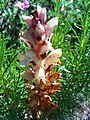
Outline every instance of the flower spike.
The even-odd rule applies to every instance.
[[[53,68],[54,68],[55,65],[61,64],[60,59],[60,58],[62,55],[62,51],[61,49],[57,49],[55,50],[52,46],[51,39],[54,29],[58,24],[58,17],[53,18],[47,22],[46,9],[47,8],[42,8],[38,5],[37,4],[37,9],[34,11],[33,16],[29,17],[30,16],[22,16],[29,28],[29,30],[26,30],[20,34],[20,38],[28,45],[29,49],[29,50],[24,53],[20,53],[18,56],[18,58],[22,64],[28,66],[28,68],[21,74],[24,79],[25,83],[26,83],[25,87],[28,91],[28,97],[26,100],[27,103],[31,112],[36,116],[33,117],[35,117],[39,115],[39,118],[42,112],[42,111],[46,111],[46,112],[51,109],[54,108],[58,107],[58,105],[54,103],[53,102],[51,96],[51,95],[56,93],[60,88],[61,84],[56,82],[56,80],[60,80],[62,79],[60,73],[58,72],[54,72]]]

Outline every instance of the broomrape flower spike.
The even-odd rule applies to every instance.
[[[62,56],[62,51],[61,49],[57,49],[55,50],[52,46],[51,39],[54,29],[58,24],[58,17],[53,18],[47,22],[46,9],[47,8],[42,8],[38,5],[37,4],[37,9],[34,10],[33,16],[22,16],[29,28],[29,30],[26,30],[20,34],[20,38],[28,45],[29,49],[29,50],[24,53],[20,53],[18,56],[19,61],[20,59],[21,64],[28,66],[28,69],[22,73],[21,74],[24,79],[25,83],[26,83],[25,87],[28,91],[28,97],[26,100],[26,101],[29,106],[29,108],[32,113],[33,116],[34,114],[34,118],[40,117],[42,111],[49,111],[50,109],[58,107],[57,104],[55,104],[52,102],[51,95],[56,93],[60,88],[60,83],[57,83],[56,80],[61,80],[61,76],[59,72],[53,72],[53,69],[55,65],[61,64],[60,60],[61,54]],[[31,83],[33,84],[30,84]]]
[[[23,0],[25,1],[23,2],[18,1],[15,5],[17,7],[22,10],[24,10],[28,8],[30,6],[28,1],[27,0]]]

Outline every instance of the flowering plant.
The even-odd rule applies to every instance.
[[[27,0],[23,0],[25,1],[23,2],[18,1],[15,5],[17,7],[22,10],[24,10],[28,8],[29,6],[29,2]]]
[[[27,70],[22,73],[22,77],[23,77],[26,83],[26,85],[25,87],[28,91],[28,97],[26,100],[26,101],[29,105],[29,107],[32,113],[37,119],[38,115],[40,115],[42,111],[47,111],[51,109],[52,108],[57,107],[57,104],[53,103],[51,97],[52,94],[56,93],[56,91],[60,89],[60,83],[58,83],[56,82],[57,78],[59,81],[61,78],[60,73],[56,72],[53,71],[53,69],[54,65],[61,64],[60,60],[58,59],[61,57],[62,53],[61,49],[57,49],[55,50],[52,46],[51,42],[50,42],[52,35],[52,33],[54,29],[58,23],[58,17],[53,18],[47,22],[45,21],[47,20],[46,13],[46,8],[42,8],[38,5],[37,4],[37,9],[34,10],[34,12],[33,16],[29,17],[30,16],[22,16],[23,18],[26,22],[29,27],[29,30],[26,30],[20,34],[20,38],[29,46],[30,50],[26,51],[26,53],[20,53],[18,56],[18,58],[23,65],[28,65],[29,67]],[[51,51],[50,53],[47,51]]]

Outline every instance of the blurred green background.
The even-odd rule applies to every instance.
[[[38,0],[28,0],[30,4],[30,7],[26,10],[22,11],[15,7],[15,2],[16,4],[17,0],[0,0],[0,120],[23,120],[27,119],[26,114],[27,106],[24,100],[27,96],[28,94],[24,87],[24,80],[20,77],[20,73],[27,68],[19,64],[19,62],[17,58],[18,53],[26,51],[27,47],[25,43],[24,42],[20,40],[19,33],[27,28],[27,27],[26,23],[22,20],[22,15],[31,15],[35,6],[39,3],[42,7],[46,7],[47,11],[47,20],[57,16],[59,17],[59,21],[58,25],[55,29],[54,31],[54,35],[52,38],[52,43],[54,48],[62,48],[62,52],[63,52],[61,60],[62,64],[59,66],[55,66],[55,71],[59,71],[61,73],[62,77],[61,84],[62,84],[61,88],[56,94],[52,96],[53,101],[59,105],[58,109],[51,111],[48,115],[48,116],[43,113],[42,119],[44,120],[46,117],[53,120],[52,118],[54,115],[54,120],[70,120],[77,120],[77,116],[75,113],[75,111],[82,109],[82,103],[87,102],[90,109],[90,0]]]

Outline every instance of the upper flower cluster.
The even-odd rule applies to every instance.
[[[34,13],[33,17],[25,16],[23,16],[23,18],[26,22],[29,27],[31,28],[34,33],[36,39],[39,40],[43,40],[41,41],[45,40],[46,37],[50,37],[51,34],[58,23],[58,17],[56,17],[47,22],[46,23],[47,18],[46,13],[46,8],[42,8],[38,5],[37,4],[37,8],[34,12]]]
[[[52,45],[50,41],[52,34],[52,33],[54,29],[58,23],[58,17],[56,17],[47,22],[46,21],[46,8],[42,8],[38,5],[37,4],[37,9],[34,10],[34,12],[33,16],[29,17],[30,16],[24,16],[24,15],[22,16],[23,18],[26,22],[29,27],[29,28],[28,32],[27,30],[21,33],[21,39],[25,41],[26,44],[30,47],[31,47],[32,51],[28,52],[29,53],[32,55],[33,54],[35,59],[34,63],[38,62],[37,57],[40,58],[44,58],[46,54],[46,53],[48,50],[52,51],[53,49]],[[28,57],[26,52],[25,58],[27,59],[26,61],[30,62],[30,61],[27,60],[29,60],[30,60],[30,56],[29,59],[27,58]],[[31,57],[31,62],[32,61],[33,58]],[[35,52],[35,54],[32,53]],[[23,63],[25,62],[23,61],[22,61]],[[61,52],[60,53],[61,55]]]

